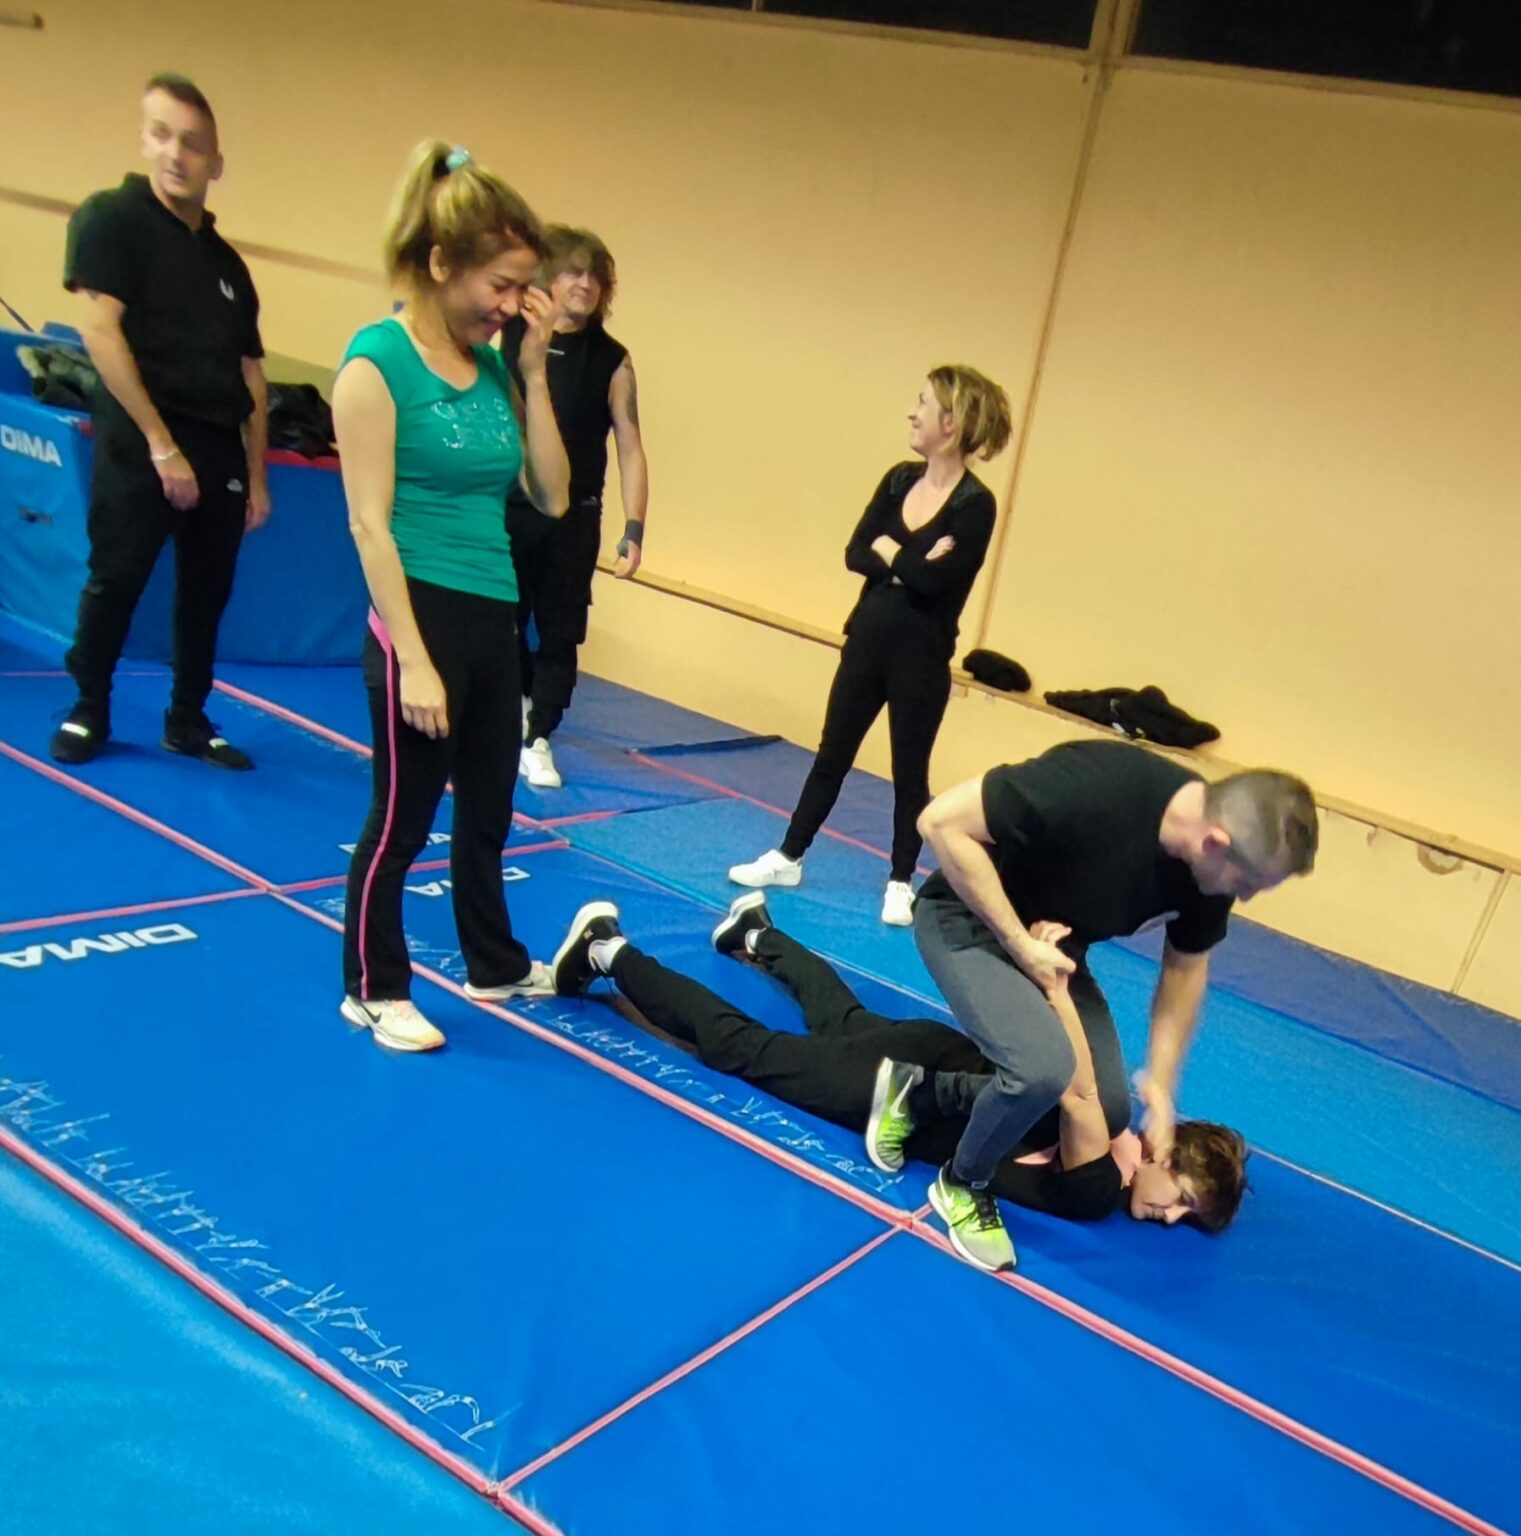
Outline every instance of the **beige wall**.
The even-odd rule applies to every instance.
[[[0,107],[0,291],[33,319],[60,316],[61,217],[3,201],[6,191],[72,201],[131,167],[138,81],[165,65],[195,74],[218,104],[230,167],[214,201],[228,234],[273,253],[253,260],[271,350],[324,362],[386,301],[372,270],[389,186],[408,147],[424,133],[456,138],[512,177],[545,215],[594,224],[617,250],[625,284],[613,327],[636,352],[654,480],[648,570],[835,632],[856,588],[839,555],[866,494],[903,448],[903,411],[928,365],[961,358],[1001,379],[1023,415],[1079,162],[1090,81],[1078,60],[708,19],[503,0],[461,0],[431,19],[395,0],[245,7],[79,0],[50,8],[46,32],[3,34],[16,63]],[[1221,757],[1297,766],[1327,795],[1521,857],[1521,698],[1512,593],[1521,555],[1514,486],[1521,480],[1521,113],[1126,67],[1105,94],[1013,507],[1010,454],[987,469],[1011,535],[968,612],[970,629],[989,597],[988,641],[1028,664],[1039,688],[1153,682],[1224,728]],[[1521,977],[1497,947],[1516,932],[1513,893],[1476,862],[1443,875],[1413,840],[1333,817],[1320,874],[1253,913],[1288,931],[1521,1014]],[[834,660],[832,649],[673,598],[601,582],[588,663],[638,686],[812,744]],[[976,692],[954,699],[934,768],[940,785],[1083,728]],[[733,686],[736,653],[762,661]],[[58,125],[58,80],[68,80],[66,131]],[[880,730],[863,762],[886,766]]]
[[[1158,682],[1189,709],[1221,725],[1226,757],[1294,766],[1326,792],[1521,855],[1521,639],[1514,612],[1521,568],[1521,282],[1521,114],[1138,71],[1120,73],[1106,101],[990,632],[991,643],[1020,655],[1049,687]],[[1033,554],[1036,529],[1053,529],[1066,554],[1059,573]]]

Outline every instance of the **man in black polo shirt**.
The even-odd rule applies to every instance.
[[[601,512],[611,431],[617,455],[625,525],[618,546],[614,577],[628,579],[639,569],[648,497],[648,468],[640,428],[634,367],[627,349],[605,331],[604,320],[616,288],[616,267],[607,246],[589,230],[554,224],[545,231],[548,251],[542,275],[559,314],[548,358],[548,382],[556,419],[571,466],[570,510],[560,519],[545,518],[517,488],[508,493],[507,521],[519,587],[520,665],[526,712],[519,773],[535,788],[558,788],[563,782],[550,742],[571,700],[577,673],[577,650],[586,637],[592,585],[600,544]],[[501,350],[515,376],[525,322],[515,319],[502,328]],[[536,649],[530,650],[526,630],[531,616],[536,634]]]
[[[146,86],[141,146],[150,174],[126,176],[120,187],[91,195],[69,220],[64,285],[81,296],[80,329],[102,383],[94,404],[94,464],[89,517],[90,561],[67,665],[79,691],[76,703],[49,744],[55,760],[78,765],[95,757],[109,735],[111,681],[138,601],[166,539],[175,539],[177,568],[173,642],[173,691],[161,741],[164,748],[235,770],[253,767],[247,755],[221,738],[206,717],[218,626],[230,595],[241,535],[265,522],[270,510],[266,473],[267,415],[257,297],[246,265],[218,233],[204,203],[210,185],[222,172],[215,119],[201,91],[182,77],[161,74]]]
[[[1147,1066],[1138,1084],[1146,1111],[1144,1131],[1152,1158],[1165,1164],[1173,1144],[1175,1082],[1207,984],[1208,952],[1225,935],[1231,905],[1312,868],[1318,840],[1317,813],[1308,786],[1289,775],[1260,770],[1234,774],[1211,785],[1169,760],[1125,743],[1086,741],[1064,744],[1027,763],[997,768],[940,796],[927,807],[918,825],[941,865],[917,897],[914,928],[921,955],[961,1026],[994,1065],[994,1076],[978,1094],[965,1132],[929,1194],[961,1256],[990,1271],[1013,1265],[1013,1250],[987,1183],[998,1163],[1059,1100],[1081,1068],[1089,1075],[1112,1137],[1124,1131],[1131,1117],[1125,1065],[1112,1017],[1085,960],[1088,946],[1166,920],[1167,942],[1152,1009]],[[1052,1000],[1062,990],[1072,999],[1092,1065],[1082,1063]],[[1062,947],[1030,931],[1043,922],[1070,930]]]

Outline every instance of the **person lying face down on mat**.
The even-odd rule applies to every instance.
[[[659,1031],[693,1048],[705,1066],[732,1075],[810,1113],[866,1135],[869,1156],[884,1171],[899,1171],[907,1158],[940,1165],[951,1155],[993,1066],[966,1036],[935,1019],[894,1020],[867,1011],[829,964],[774,926],[760,891],[738,897],[712,935],[713,948],[726,957],[749,961],[784,985],[800,1003],[808,1034],[774,1030],[754,1020],[695,980],[666,968],[622,935],[617,907],[607,900],[588,903],[577,914],[550,967],[558,995],[579,997],[604,976]],[[1138,1138],[1127,1131],[1111,1141],[1086,1051],[1060,1103],[996,1169],[989,1187],[1010,1202],[1074,1220],[1098,1220],[1122,1209],[1138,1220],[1190,1223],[1216,1233],[1233,1220],[1245,1188],[1245,1143],[1235,1131],[1200,1120],[1180,1123],[1168,1161],[1146,1159]],[[1052,1003],[1081,1040],[1081,1024],[1063,986]],[[1041,925],[1044,943],[1063,936],[1054,925]]]
[[[990,1189],[994,1170],[1060,1100],[1074,1078],[1077,1040],[1055,1006],[1058,985],[1075,1011],[1111,1137],[1128,1128],[1132,1109],[1125,1059],[1107,1004],[1085,957],[1091,945],[1165,922],[1167,939],[1151,1011],[1145,1071],[1135,1080],[1145,1109],[1141,1136],[1156,1162],[1166,1165],[1173,1142],[1175,1084],[1206,993],[1210,950],[1225,937],[1231,906],[1312,869],[1318,841],[1317,810],[1307,784],[1271,769],[1237,772],[1211,784],[1172,760],[1126,743],[1087,740],[1064,743],[1027,762],[998,767],[941,794],[922,813],[919,824],[940,865],[915,899],[914,933],[921,956],[957,1023],[994,1066],[970,1110],[964,1133],[928,1194],[958,1254],[989,1272],[1013,1265],[1013,1247]],[[1058,924],[1065,949],[1034,935],[1041,922]]]

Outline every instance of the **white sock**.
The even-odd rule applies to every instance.
[[[588,958],[594,970],[604,975],[609,975],[615,958],[620,949],[628,942],[625,936],[619,935],[612,938],[593,941],[588,950]]]
[[[746,932],[744,940],[744,948],[746,953],[753,958],[756,954],[756,943],[760,934],[764,930],[758,929],[751,929]]]

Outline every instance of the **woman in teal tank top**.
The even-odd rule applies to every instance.
[[[507,490],[517,483],[543,515],[560,518],[568,506],[569,468],[550,402],[544,367],[555,316],[549,297],[530,283],[545,250],[539,222],[518,194],[456,147],[430,140],[415,150],[394,200],[386,247],[387,271],[406,296],[398,314],[360,330],[348,347],[334,392],[334,415],[350,523],[373,603],[363,662],[374,736],[372,804],[348,873],[343,1016],[393,1050],[429,1050],[445,1040],[410,1000],[411,970],[402,913],[405,873],[428,839],[445,787],[452,778],[451,892],[470,996],[500,1001],[552,991],[546,970],[512,934],[500,861],[510,827],[521,736],[515,573],[502,513]],[[521,395],[491,341],[506,319],[522,314]]]

